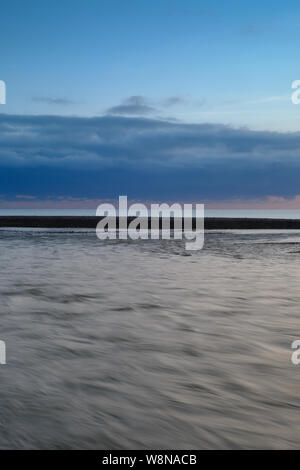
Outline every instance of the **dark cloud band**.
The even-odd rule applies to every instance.
[[[51,116],[18,116],[1,114],[0,122],[0,192],[42,195],[42,193],[94,197],[110,197],[123,193],[137,197],[148,197],[203,198],[258,197],[272,194],[288,197],[300,193],[300,158],[300,133],[285,133],[254,131],[247,129],[235,129],[227,126],[214,124],[188,124],[151,119],[116,116],[106,116],[90,118]]]

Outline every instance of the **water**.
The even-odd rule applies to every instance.
[[[205,209],[205,216],[208,217],[242,218],[264,218],[287,219],[300,219],[300,210],[276,210],[274,209],[270,210],[228,209]],[[96,216],[96,207],[93,209],[16,209],[0,209],[0,216]],[[117,202],[115,205],[117,211],[118,206]],[[128,205],[130,205],[129,201]]]
[[[0,232],[1,295],[1,323],[0,338],[7,343],[7,365],[0,367],[0,449],[86,449],[177,448],[181,449],[296,448],[300,445],[299,427],[300,411],[299,389],[300,368],[291,363],[291,342],[300,337],[299,288],[300,231],[216,231],[206,234],[204,250],[197,252],[186,252],[181,241],[100,242],[93,232],[23,231],[5,230]]]

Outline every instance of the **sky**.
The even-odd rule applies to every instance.
[[[93,207],[99,199],[113,199],[125,193],[130,199],[205,202],[216,207],[227,206],[300,208],[300,106],[291,103],[292,82],[300,78],[299,41],[300,6],[297,1],[255,1],[147,0],[12,0],[1,5],[0,20],[0,79],[6,82],[6,104],[0,104],[0,207],[60,206]]]

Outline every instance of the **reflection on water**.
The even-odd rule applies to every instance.
[[[0,338],[7,343],[7,366],[0,366],[0,448],[85,449],[108,448],[294,448],[300,445],[298,426],[300,415],[299,385],[300,368],[290,362],[292,341],[300,338],[299,282],[300,272],[300,232],[213,232],[206,234],[205,249],[199,252],[186,252],[182,241],[99,242],[94,233],[67,233],[0,231],[1,295],[1,323]]]

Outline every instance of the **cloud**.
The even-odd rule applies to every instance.
[[[47,196],[39,199],[32,196],[22,195],[16,195],[14,198],[8,199],[4,195],[0,195],[0,208],[23,209],[90,209],[95,211],[98,205],[102,203],[118,204],[118,198],[99,199],[91,199],[84,197],[58,196]],[[205,204],[205,210],[217,209],[220,210],[300,210],[300,195],[296,195],[291,198],[286,198],[275,196],[269,196],[258,198],[246,199],[238,198],[223,200],[208,200],[202,199],[201,202]],[[128,205],[139,202],[145,202],[149,208],[149,205],[157,200],[151,200],[129,199]],[[174,200],[165,200],[163,202],[173,203]],[[95,214],[94,211],[91,215]]]
[[[31,200],[36,199],[36,196],[28,195],[18,194],[14,197],[16,197],[16,199],[27,200]]]
[[[274,96],[269,96],[254,100],[244,102],[244,103],[241,104],[262,104],[275,102],[282,101],[287,101],[291,99],[290,96],[291,95],[276,95]]]
[[[170,107],[171,106],[184,104],[188,101],[187,100],[185,97],[179,96],[172,96],[167,98],[161,103],[165,106],[168,107]]]
[[[299,194],[300,166],[300,133],[286,133],[250,130],[246,128],[234,128],[219,124],[189,124],[142,117],[106,116],[90,118],[58,116],[22,116],[1,114],[0,119],[0,191],[8,195],[27,194],[38,197],[64,195],[93,198],[106,197],[115,197],[120,194],[127,194],[132,197],[154,199],[197,199],[201,198],[218,200],[232,198],[258,198],[270,195],[289,198]]]
[[[93,165],[98,167],[113,166],[120,163],[137,166],[195,167],[218,162],[225,162],[237,165],[256,162],[259,166],[262,162],[282,163],[299,161],[300,151],[300,133],[283,133],[267,131],[255,131],[244,128],[234,128],[220,124],[192,124],[139,117],[107,116],[90,118],[57,116],[18,116],[1,114],[0,119],[0,165],[14,166],[29,165],[35,166],[44,165],[70,167]]]
[[[207,102],[203,99],[195,99],[188,96],[183,96],[179,95],[177,96],[171,96],[161,101],[161,105],[165,107],[169,107],[181,105],[190,105],[198,107],[202,107]]]
[[[37,96],[39,97],[34,97],[33,96],[32,101],[37,102],[46,103],[52,105],[63,105],[63,106],[75,104],[75,102],[71,100],[65,98],[53,97],[49,97]]]
[[[202,107],[205,103],[205,99],[193,99],[189,96],[175,95],[163,99],[151,100],[146,98],[142,96],[132,96],[123,101],[120,105],[114,106],[106,110],[106,115],[133,116],[148,116],[152,115],[153,116],[163,112],[164,108],[168,108],[176,106],[180,106],[184,105],[187,106]]]
[[[144,97],[140,96],[131,96],[125,100],[122,104],[112,107],[107,110],[107,114],[116,115],[144,115],[149,114],[155,111],[155,108],[149,105]]]

